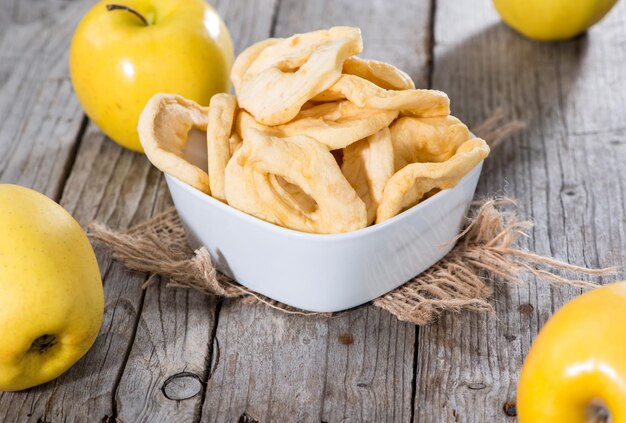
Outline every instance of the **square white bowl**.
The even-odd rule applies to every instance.
[[[325,235],[305,233],[277,226],[244,213],[225,204],[166,174],[166,179],[173,201],[187,231],[192,248],[207,246],[217,269],[252,290],[288,305],[302,309],[319,312],[334,312],[351,308],[372,300],[396,288],[433,265],[449,252],[454,245],[448,242],[458,234],[473,197],[482,167],[482,161],[453,188],[444,190],[385,222],[349,233]],[[196,147],[186,154],[191,161],[201,165],[203,158]]]

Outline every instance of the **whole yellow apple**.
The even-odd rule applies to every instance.
[[[564,40],[577,36],[602,19],[618,0],[493,0],[494,5],[504,21],[510,26],[528,38],[544,41],[551,41]]]
[[[87,237],[77,222],[59,205],[47,197],[31,189],[0,183],[0,391],[13,391],[25,389],[54,379],[69,368],[88,351],[95,340],[103,319],[103,289],[96,257]]]
[[[561,423],[581,423],[593,420],[593,416],[609,416],[614,423],[626,422],[626,280],[591,291],[573,300],[556,312],[539,333],[525,361],[518,386],[517,407],[520,423],[544,422]]]
[[[219,16],[210,5],[203,0],[172,1],[168,0],[109,0],[98,2],[83,18],[76,29],[71,43],[69,61],[71,80],[80,103],[88,117],[107,135],[119,144],[137,151],[142,151],[137,132],[138,118],[146,103],[155,93],[162,92],[178,94],[207,106],[213,94],[230,90],[229,74],[234,55],[232,43],[228,30]]]

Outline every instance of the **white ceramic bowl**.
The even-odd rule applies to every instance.
[[[246,214],[223,203],[166,174],[166,179],[173,201],[187,230],[192,247],[207,246],[217,268],[243,285],[270,298],[301,309],[320,312],[333,312],[351,308],[372,300],[396,288],[433,265],[451,250],[454,245],[447,243],[457,235],[474,194],[482,166],[482,161],[453,188],[442,191],[410,209],[382,223],[349,233],[328,235],[311,234],[283,228]],[[205,162],[201,148],[189,148],[187,159],[197,164]]]

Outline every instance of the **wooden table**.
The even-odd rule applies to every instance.
[[[98,249],[106,297],[105,318],[100,335],[88,355],[58,380],[25,392],[0,394],[0,422],[125,421],[350,421],[499,422],[514,421],[514,400],[519,369],[536,333],[552,313],[581,290],[549,287],[530,278],[523,286],[498,289],[493,299],[496,314],[448,314],[430,326],[417,328],[369,305],[331,319],[288,316],[264,307],[209,299],[190,291],[167,289],[156,283],[143,292],[144,274],[129,272]],[[366,56],[386,60],[408,71],[419,86],[441,89],[450,95],[454,114],[473,125],[502,105],[510,117],[528,122],[527,131],[514,136],[492,154],[490,169],[482,175],[478,195],[498,193],[517,197],[520,214],[536,223],[522,246],[575,264],[590,266],[624,265],[626,253],[626,2],[621,0],[609,16],[585,36],[566,43],[544,44],[526,41],[502,25],[488,0],[308,0],[219,0],[216,5],[232,32],[237,52],[256,40],[342,24],[362,27]],[[57,200],[84,225],[96,220],[119,229],[138,223],[172,204],[161,174],[142,156],[116,146],[85,118],[73,94],[67,71],[68,45],[74,26],[92,2],[61,0],[0,0],[0,180],[32,187]]]

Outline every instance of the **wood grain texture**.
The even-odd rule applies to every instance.
[[[0,117],[0,181],[32,187],[58,200],[64,182],[74,157],[76,141],[84,118],[73,94],[67,69],[67,52],[73,28],[89,5],[88,2],[52,1],[29,1],[5,0],[0,3]]]
[[[215,303],[190,291],[165,289],[156,285],[143,292],[141,286],[147,275],[127,271],[98,248],[97,252],[105,287],[105,316],[101,333],[87,356],[60,378],[53,382],[26,392],[0,395],[0,421],[40,420],[47,421],[81,421],[87,417],[105,420],[119,418],[123,421],[149,420],[153,421],[192,420],[198,413],[202,401],[214,326]],[[85,226],[95,220],[117,228],[124,228],[141,221],[171,204],[162,176],[143,156],[120,148],[101,134],[94,126],[90,125],[83,139],[60,203]],[[225,1],[216,5],[231,27],[249,29],[265,10],[270,23],[273,10],[273,2],[261,1],[248,3],[251,7],[244,14],[241,3],[233,5]],[[247,44],[251,42],[234,34],[235,45]]]
[[[208,382],[202,421],[233,421],[243,417],[263,421],[409,421],[412,415],[411,404],[416,329],[412,325],[399,322],[387,312],[368,306],[344,313],[330,320],[283,315],[266,307],[225,302],[221,310],[215,340],[214,369]],[[279,37],[337,25],[356,25],[362,28],[365,48],[364,56],[389,61],[403,68],[422,86],[428,82],[428,71],[430,2],[424,1],[400,1],[396,2],[372,1],[365,4],[348,0],[304,2],[282,0],[273,33]]]
[[[95,248],[103,279],[105,294],[105,312],[103,325],[94,345],[87,355],[66,373],[54,381],[24,392],[0,395],[0,421],[82,421],[89,416],[98,420],[115,415],[114,393],[136,331],[137,319],[141,312],[144,294],[140,287],[146,275],[128,271],[120,263],[114,262],[99,248]],[[164,206],[166,202],[160,182],[161,176],[143,156],[124,150],[107,139],[93,126],[89,126],[78,152],[76,163],[66,184],[61,203],[84,227],[94,219],[115,227],[123,228],[146,219],[155,210]]]
[[[519,369],[535,335],[554,310],[581,291],[529,284],[516,288],[499,288],[494,296],[496,315],[445,315],[435,324],[418,330],[369,305],[329,319],[280,314],[268,308],[226,301],[222,304],[184,290],[169,290],[156,284],[144,292],[140,287],[148,276],[126,270],[98,247],[97,252],[105,287],[105,322],[92,350],[67,373],[55,381],[24,392],[0,395],[0,421],[237,421],[400,421],[447,422],[515,421],[504,413],[505,404],[513,405]],[[522,39],[500,24],[488,0],[439,0],[434,11],[426,0],[367,1],[221,0],[215,4],[232,32],[237,52],[270,34],[281,36],[336,25],[357,25],[363,29],[365,56],[392,62],[407,71],[419,86],[433,85],[450,93],[454,113],[470,124],[479,122],[498,106],[505,106],[509,116],[527,121],[529,128],[494,152],[479,187],[479,195],[505,193],[518,198],[520,214],[536,221],[525,247],[574,263],[590,266],[625,265],[626,247],[626,124],[626,51],[626,3],[620,1],[610,16],[582,38],[562,44],[538,44]],[[86,1],[52,0],[0,0],[0,181],[28,185],[58,199],[84,226],[95,220],[119,229],[140,222],[170,204],[162,176],[143,156],[119,148],[89,124],[81,140],[83,116],[72,93],[67,72],[67,48],[74,25],[91,3]],[[434,58],[431,54],[431,12],[435,12]]]
[[[209,298],[190,290],[179,289],[171,290],[160,284],[157,278],[154,286],[147,290],[135,338],[115,396],[117,407],[117,417],[125,422],[142,421],[193,421],[200,411],[204,390],[203,384],[208,372],[209,356],[214,324],[215,304]]]
[[[192,421],[199,417],[204,397],[204,386],[208,377],[216,320],[216,303],[208,298],[190,290],[172,290],[156,284],[147,290],[136,334],[115,395],[116,417],[124,421]],[[232,32],[234,43],[238,51],[251,43],[264,37],[258,32],[271,24],[274,8],[274,0],[239,2],[221,1],[213,3]]]
[[[202,421],[234,421],[243,416],[259,421],[339,421],[346,419],[369,421],[406,421],[410,419],[411,382],[413,373],[413,350],[415,331],[413,326],[399,323],[392,315],[373,307],[363,307],[332,318],[291,316],[260,305],[251,306],[237,302],[226,302],[222,308],[215,339],[216,349],[212,365],[213,371],[208,383]]]
[[[228,27],[233,39],[236,55],[252,44],[268,37],[278,10],[280,0],[250,0],[242,1],[216,0],[211,2],[213,4]]]
[[[501,24],[489,0],[438,1],[435,21],[433,86],[450,94],[453,112],[469,124],[479,122],[498,106],[504,106],[510,117],[527,121],[528,128],[492,153],[490,171],[483,174],[477,195],[503,193],[517,198],[520,214],[536,222],[524,247],[575,264],[595,267],[624,264],[626,246],[624,186],[626,182],[624,127],[626,92],[626,74],[615,71],[626,63],[626,55],[621,47],[625,42],[626,4],[619,3],[609,17],[583,37],[564,43],[554,44],[534,43],[520,37]],[[437,323],[420,329],[415,414],[417,421],[501,422],[514,421],[512,413],[519,371],[536,333],[554,311],[571,298],[581,293],[578,289],[552,288],[529,279],[525,286],[498,289],[494,296],[496,315],[446,315]],[[604,282],[625,277],[623,273]]]

